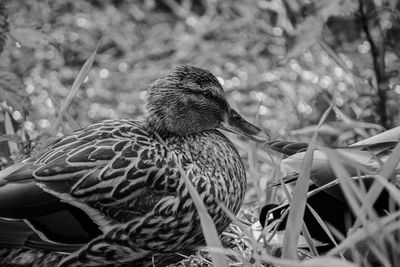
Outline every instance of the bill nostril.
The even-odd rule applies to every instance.
[[[239,121],[240,119],[240,115],[239,114],[235,112],[236,113],[233,113],[232,117],[235,121]]]

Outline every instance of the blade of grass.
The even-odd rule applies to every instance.
[[[256,142],[252,141],[249,141],[248,150],[248,157],[249,169],[251,180],[255,189],[259,203],[261,204],[265,198],[265,197],[262,196],[262,192],[259,182],[260,178],[260,174],[258,170],[258,162],[257,153]]]
[[[330,182],[322,186],[316,188],[310,191],[308,191],[307,196],[307,198],[309,198],[320,192],[325,190],[336,185],[339,185],[340,181],[341,180],[336,178]],[[288,203],[284,203],[269,211],[266,217],[268,218],[273,211],[276,210],[283,208],[289,205]],[[370,178],[374,177],[370,175],[363,175],[365,176],[358,177],[354,177],[348,178],[352,180],[357,180],[369,178]],[[281,214],[281,218],[286,216],[289,209],[287,207],[285,213]],[[287,195],[288,193],[286,188],[283,184],[283,189],[285,194]]]
[[[379,223],[380,221],[376,213],[371,204],[366,202],[366,196],[362,196],[360,190],[351,186],[356,186],[353,181],[349,180],[350,176],[344,165],[340,161],[339,155],[330,149],[324,149],[324,151],[329,158],[329,162],[336,177],[341,177],[340,186],[345,197],[346,201],[349,205],[353,213],[357,218],[356,222],[360,221],[366,231],[368,232],[368,217],[371,218],[375,222]],[[378,248],[384,248],[384,244],[383,237],[382,233],[376,233],[371,241],[372,242],[376,243]],[[367,203],[364,210],[361,209],[362,203]]]
[[[400,191],[395,185],[391,183],[381,175],[376,175],[375,177],[378,183],[379,183],[384,187],[385,187],[394,201],[400,206]]]
[[[384,129],[383,127],[377,124],[372,123],[362,122],[356,121],[351,118],[341,111],[338,107],[334,106],[333,110],[334,110],[337,116],[346,124],[350,125],[356,133],[363,137],[368,137],[367,133],[365,129],[371,128],[380,130]],[[327,101],[327,103],[332,104],[332,101],[326,96],[324,96],[325,101]]]
[[[326,155],[333,173],[338,180],[341,188],[348,202],[351,201],[350,206],[356,212],[363,215],[361,218],[363,223],[365,223],[367,216],[359,211],[360,208],[359,203],[363,203],[367,204],[362,211],[369,215],[370,218],[377,218],[376,214],[370,202],[367,202],[364,185],[357,185],[354,181],[361,181],[363,177],[367,178],[369,177],[373,177],[373,170],[367,168],[368,166],[359,163],[353,160],[354,158],[347,157],[347,154],[335,149],[321,148],[321,149]],[[348,167],[355,170],[360,171],[367,174],[367,176],[361,176],[357,177],[353,177],[350,175]],[[360,161],[366,162],[365,159]],[[360,157],[362,156],[360,153]]]
[[[300,262],[296,260],[292,260],[284,259],[272,256],[267,254],[263,248],[261,243],[255,240],[252,234],[247,230],[246,226],[241,223],[236,217],[226,206],[221,203],[219,203],[220,206],[229,217],[232,221],[234,223],[238,226],[249,239],[252,245],[254,251],[259,251],[260,255],[257,258],[263,262],[273,264],[277,266],[299,267],[300,266],[308,267],[315,266],[326,267],[330,266],[335,267],[340,261],[340,266],[351,266],[355,267],[355,265],[342,260],[335,259],[323,257],[318,257],[318,259],[322,259],[326,260],[325,264],[320,264],[323,262],[309,260]]]
[[[373,145],[382,142],[398,142],[400,139],[400,126],[394,128],[369,138],[350,145],[350,147],[354,146]]]
[[[222,248],[222,245],[217,231],[215,225],[204,204],[199,194],[186,174],[183,169],[179,162],[178,163],[179,169],[184,179],[189,192],[192,198],[199,215],[203,233],[206,241],[207,245],[211,247]],[[228,264],[226,260],[224,255],[212,253],[211,254],[212,259],[215,266],[228,267]]]
[[[174,154],[172,154],[186,185],[188,191],[192,199],[198,213],[204,237],[206,241],[207,246],[215,248],[219,248],[223,249],[219,235],[214,222],[211,217],[206,208],[199,194],[184,170],[181,163],[178,158],[176,158]],[[225,256],[217,253],[211,253],[211,256],[214,266],[223,267],[228,267],[228,264],[226,260]],[[156,134],[156,136],[161,143],[168,149],[168,147],[164,141],[160,136]]]
[[[399,190],[392,184],[387,181],[392,175],[399,163],[400,159],[400,143],[398,143],[392,152],[390,156],[383,165],[379,174],[378,175],[374,175],[375,179],[373,184],[361,203],[362,203],[361,209],[364,210],[369,207],[373,207],[374,204],[380,195],[383,189],[386,188],[386,189],[394,200],[400,205],[400,199],[399,194],[400,196]],[[358,224],[358,218],[356,222]],[[376,220],[376,218],[371,218]]]
[[[73,83],[73,84],[68,94],[61,107],[58,115],[55,121],[49,131],[51,135],[55,135],[67,110],[70,105],[72,101],[89,72],[92,66],[96,56],[100,44],[99,42],[97,46],[90,56],[86,61],[82,67]]]
[[[387,256],[383,253],[381,251],[382,248],[376,246],[376,244],[372,243],[368,243],[368,241],[366,240],[364,240],[359,243],[365,243],[364,246],[368,246],[368,247],[370,251],[369,253],[373,252],[372,253],[381,263],[384,267],[392,267],[388,256]],[[364,256],[366,255],[361,255]]]
[[[228,255],[238,259],[241,259],[243,262],[244,266],[249,267],[251,267],[252,266],[248,260],[244,258],[244,256],[240,253],[237,252],[232,249],[228,249],[220,247],[212,247],[209,246],[205,247],[200,247],[201,250],[207,252],[208,252],[211,254],[224,255]],[[216,267],[218,267],[218,265],[213,265]],[[243,266],[242,264],[239,266]]]
[[[312,239],[308,229],[302,218],[302,222],[301,231],[303,234],[306,241],[313,256],[318,256],[318,252]],[[281,180],[281,187],[289,203],[292,201],[291,198],[290,194],[286,186],[286,184],[284,184],[282,177]],[[290,208],[286,210],[287,211],[291,210],[290,209]],[[269,239],[270,241],[273,236],[272,236]],[[281,217],[280,219],[282,219],[283,213]],[[269,216],[269,214],[266,215]],[[277,232],[273,233],[276,234],[276,233]]]
[[[199,215],[203,232],[207,245],[210,247],[223,248],[217,231],[214,223],[206,208],[197,191],[179,163],[178,163],[181,174],[184,178],[187,187],[192,198]],[[228,267],[228,264],[224,256],[219,254],[211,253],[212,260],[215,266]]]
[[[1,186],[7,183],[9,181],[1,181],[4,179],[8,176],[14,172],[27,165],[29,165],[29,163],[21,162],[19,163],[17,163],[2,170],[0,170],[0,186]]]
[[[339,177],[340,185],[343,193],[346,199],[354,214],[359,218],[360,218],[363,224],[366,224],[367,220],[366,215],[360,210],[359,199],[350,188],[348,184],[346,184],[350,181],[351,176],[346,169],[344,165],[340,162],[339,155],[334,150],[326,148],[322,148],[324,152],[327,156],[332,169],[336,177]]]
[[[304,159],[299,177],[296,183],[290,207],[289,213],[285,230],[285,235],[283,244],[282,253],[283,258],[296,259],[297,257],[297,244],[300,234],[303,223],[302,224],[307,200],[306,195],[308,190],[312,164],[316,140],[317,139],[318,131],[315,131],[305,154]],[[332,104],[324,113],[320,120],[318,126],[318,130],[326,119],[329,113],[332,110],[333,106]]]
[[[64,114],[64,116],[66,119],[68,124],[71,128],[73,130],[77,130],[81,128],[81,127],[79,124],[79,122],[72,118],[72,117],[68,112],[68,110],[66,110]],[[49,96],[54,104],[56,111],[56,112],[60,111],[61,104],[60,103],[53,95],[49,94]]]
[[[393,173],[397,167],[400,161],[400,141],[395,147],[387,161],[383,165],[379,175],[379,177],[388,180]],[[374,204],[378,198],[381,193],[383,189],[384,183],[383,185],[382,180],[380,183],[376,183],[376,182],[372,185],[366,197],[368,203]]]
[[[384,225],[385,232],[389,233],[394,231],[400,228],[398,221],[400,217],[400,211],[395,212],[379,219],[381,222],[370,222],[362,228],[357,230],[352,233],[337,246],[330,250],[326,255],[334,255],[348,248],[354,247],[357,243],[365,239],[373,233],[381,231],[381,226]],[[368,230],[365,228],[368,227]]]
[[[274,186],[271,186],[279,181],[281,185],[282,183],[282,175],[280,166],[282,157],[282,154],[278,157],[274,158],[270,152],[269,154],[272,164],[273,165],[270,165],[272,169],[272,174],[268,177],[270,177],[269,182],[267,180],[265,195],[266,193],[266,199],[265,203],[271,203],[277,199],[278,187]]]
[[[274,163],[271,160],[271,159],[270,155],[266,152],[262,150],[257,150],[257,155],[260,160],[264,160],[262,161],[266,164],[271,165]],[[235,144],[239,149],[240,150],[247,151],[248,149],[248,142],[245,142],[238,139],[235,139]]]
[[[260,174],[258,170],[258,162],[257,151],[256,142],[250,140],[249,142],[248,149],[248,158],[249,168],[251,179],[253,184],[260,204],[262,204],[265,198],[262,193],[260,186]],[[254,122],[258,121],[259,115],[259,111],[260,107],[264,100],[264,96],[259,102],[258,105],[253,121]]]
[[[338,245],[332,234],[327,226],[317,212],[308,204],[307,203],[307,207],[310,211],[314,217],[321,227],[328,237],[332,243],[336,246]],[[344,260],[343,255],[341,255],[341,256]]]
[[[356,265],[347,261],[342,260],[334,257],[318,257],[308,260],[302,261],[302,262],[291,260],[274,257],[262,252],[261,253],[261,259],[266,263],[271,263],[277,266],[300,267],[335,267],[339,266],[344,267],[356,267]],[[241,254],[231,249],[206,247],[201,249],[204,251],[207,251],[211,253],[217,253],[226,255],[230,255],[236,258],[244,258]],[[218,265],[214,267],[219,267]]]
[[[307,244],[308,245],[313,257],[319,256],[319,254],[317,250],[311,235],[304,221],[302,224],[302,229],[301,231],[303,234]]]
[[[15,135],[10,135],[4,134],[6,135],[1,135],[0,138],[0,142],[5,141],[11,141],[16,143],[21,142],[23,141],[22,137],[18,135],[14,134]]]
[[[219,205],[221,208],[229,218],[230,218],[232,222],[236,224],[249,239],[252,245],[253,250],[256,251],[263,250],[260,243],[255,240],[251,232],[249,232],[242,222],[240,222],[232,212],[221,202],[219,202]],[[260,264],[260,259],[257,254],[255,254],[256,258],[256,265],[259,266]]]

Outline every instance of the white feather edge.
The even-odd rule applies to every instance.
[[[2,184],[1,180],[5,179],[8,176],[19,169],[25,166],[31,164],[26,162],[25,162],[22,162],[15,164],[0,171],[0,187]]]
[[[80,202],[76,199],[70,195],[66,193],[59,193],[46,187],[46,186],[40,183],[37,184],[46,192],[56,197],[62,201],[78,208],[85,212],[94,223],[99,226],[100,230],[104,233],[106,233],[112,229],[117,223],[116,223],[112,220],[106,217],[98,211],[97,210],[92,208],[86,204],[82,202]]]
[[[29,226],[39,237],[41,239],[46,242],[50,243],[51,244],[63,245],[62,243],[56,242],[47,238],[47,236],[41,231],[37,229],[27,220],[23,220],[25,224]],[[77,245],[79,245],[78,243]]]

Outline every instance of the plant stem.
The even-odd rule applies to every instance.
[[[387,92],[389,88],[388,82],[387,78],[385,74],[385,61],[384,63],[385,49],[383,39],[381,37],[378,45],[378,41],[374,40],[371,34],[369,27],[368,20],[367,16],[365,12],[364,3],[365,0],[359,0],[359,9],[361,16],[361,24],[367,40],[369,42],[371,49],[371,53],[374,69],[376,81],[376,87],[377,91],[378,99],[376,110],[380,117],[380,124],[384,127],[388,129],[390,125],[386,108],[387,96]]]

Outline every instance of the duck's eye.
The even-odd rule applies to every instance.
[[[208,98],[212,97],[212,95],[211,91],[207,90],[206,90],[202,92],[203,95]]]

